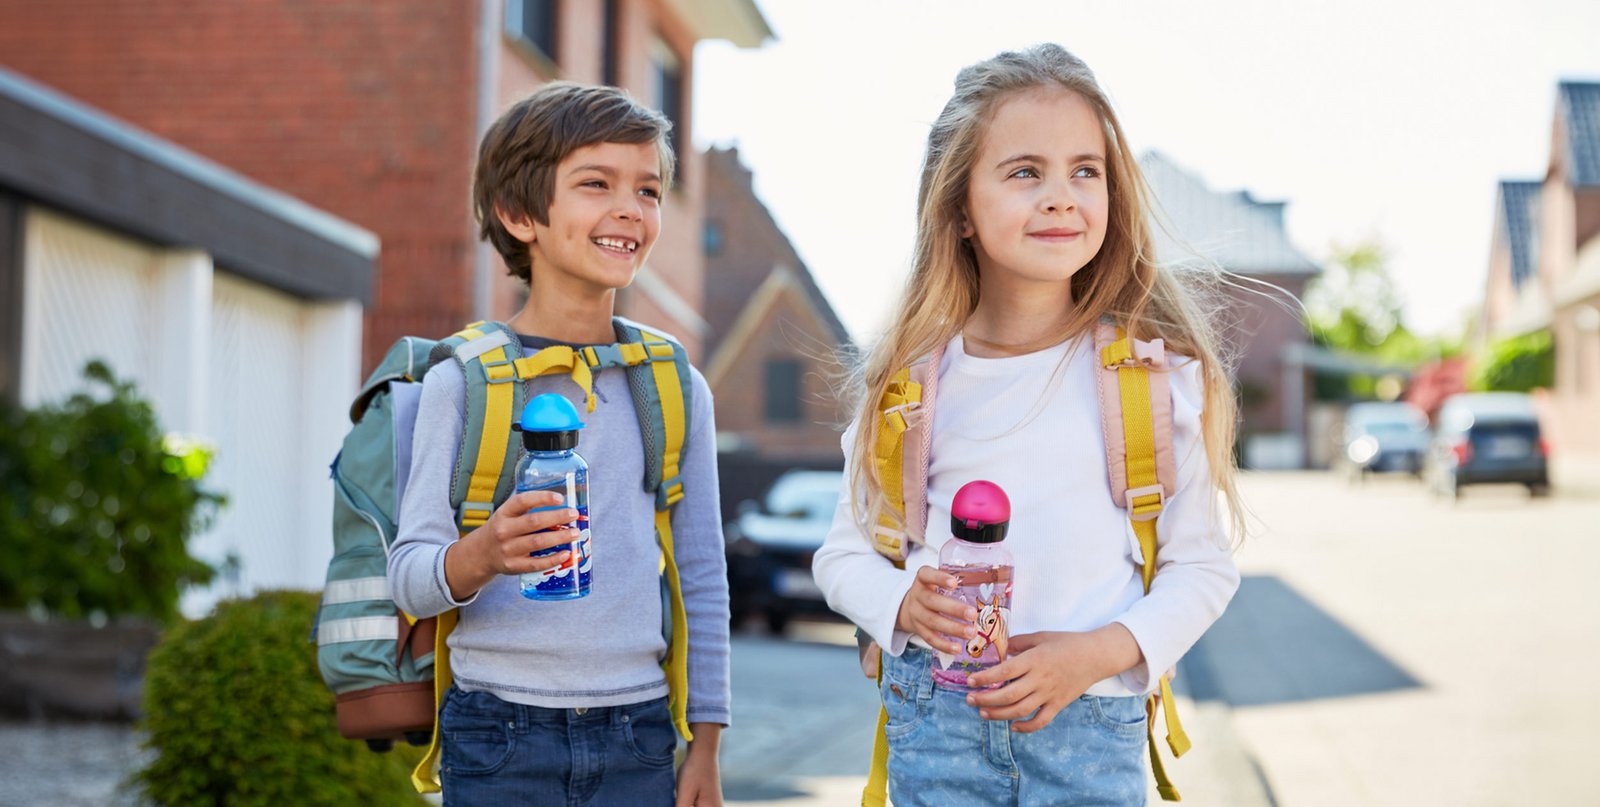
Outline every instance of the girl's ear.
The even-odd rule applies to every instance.
[[[511,214],[497,203],[494,207],[495,215],[507,232],[514,238],[526,244],[532,244],[536,239],[536,232],[530,216],[525,213]]]
[[[959,234],[962,239],[970,239],[974,237],[976,232],[969,216],[963,211],[961,216]]]

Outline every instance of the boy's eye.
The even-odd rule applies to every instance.
[[[1037,178],[1041,175],[1034,167],[1023,167],[1017,169],[1010,174],[1007,178]]]
[[[583,187],[591,187],[604,189],[606,185],[605,181],[600,179],[591,179],[582,182],[580,186]]]
[[[640,189],[639,193],[649,198],[656,199],[660,198],[661,194],[659,189],[650,187]]]

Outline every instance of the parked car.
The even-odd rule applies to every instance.
[[[1426,414],[1410,404],[1402,402],[1364,402],[1352,405],[1346,412],[1341,445],[1341,458],[1353,477],[1360,478],[1375,472],[1398,471],[1420,476],[1429,443]]]
[[[1448,399],[1439,412],[1430,457],[1434,486],[1439,493],[1459,497],[1462,486],[1485,483],[1512,483],[1526,485],[1534,496],[1543,496],[1549,492],[1547,459],[1549,448],[1543,437],[1531,399],[1523,393],[1496,392],[1458,394]]]
[[[794,614],[830,614],[811,572],[812,557],[828,533],[843,485],[842,471],[790,470],[779,477],[760,500],[741,502],[738,515],[726,529],[731,618],[735,627],[757,612],[762,613],[771,632],[782,634]]]

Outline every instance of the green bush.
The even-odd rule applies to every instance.
[[[149,658],[144,693],[146,744],[157,756],[135,776],[146,797],[169,807],[185,805],[399,805],[423,803],[410,784],[410,773],[422,750],[400,745],[390,753],[373,753],[362,743],[341,738],[335,726],[334,699],[319,677],[314,646],[307,641],[319,600],[313,592],[268,591],[249,599],[223,601],[208,618],[173,627]]]
[[[199,447],[164,438],[151,407],[128,382],[118,380],[104,364],[92,361],[83,371],[93,388],[61,403],[28,411],[0,404],[0,533],[7,555],[0,567],[0,608],[28,608],[76,618],[98,614],[105,617],[144,616],[166,623],[175,619],[182,587],[210,582],[215,570],[188,554],[187,541],[204,526],[224,499],[199,487],[210,453]]]
[[[1475,365],[1468,385],[1473,390],[1529,392],[1537,388],[1550,388],[1554,382],[1554,343],[1551,331],[1543,330],[1499,341],[1490,347],[1481,361]]]

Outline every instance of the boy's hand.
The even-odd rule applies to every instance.
[[[977,610],[952,597],[939,593],[938,588],[953,590],[958,584],[956,577],[932,567],[918,568],[915,582],[902,601],[896,624],[899,629],[919,636],[932,647],[950,653],[963,653],[964,642],[953,641],[950,637],[973,638],[977,635]]]
[[[677,790],[675,807],[722,807],[723,802],[718,763],[718,746],[722,725],[713,723],[695,723],[690,726],[695,739],[690,742],[684,760],[677,773]]]
[[[553,568],[567,560],[571,552],[563,551],[537,558],[529,557],[530,553],[575,541],[580,531],[575,528],[542,531],[576,520],[577,510],[559,507],[563,502],[562,495],[548,491],[529,491],[512,495],[491,516],[488,521],[451,546],[445,556],[445,573],[453,597],[458,600],[468,597],[499,575],[518,575]],[[534,508],[557,508],[531,512]]]
[[[1143,661],[1142,653],[1132,634],[1118,622],[1090,632],[1039,632],[1009,637],[1009,659],[991,668],[969,675],[968,682],[975,687],[1010,681],[998,689],[969,693],[967,703],[979,707],[981,718],[993,720],[1017,720],[1032,714],[1031,719],[1013,724],[1012,730],[1019,733],[1029,733],[1045,727],[1064,708],[1079,697],[1095,682],[1130,669]]]

